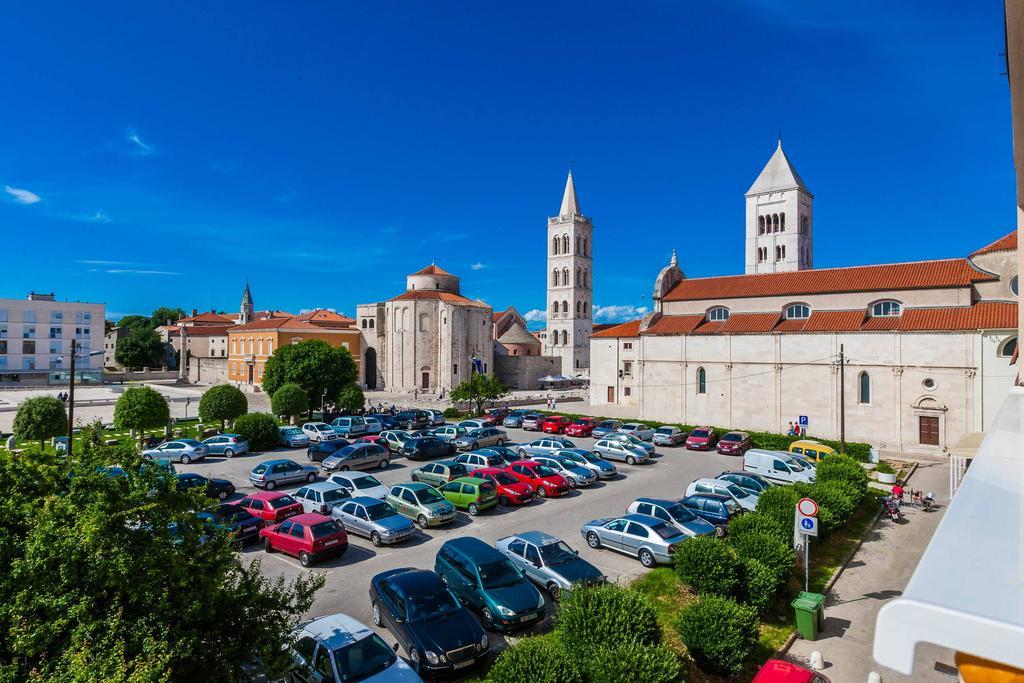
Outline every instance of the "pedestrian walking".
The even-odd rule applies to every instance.
[[[788,425],[787,436],[793,436],[795,433],[794,426],[793,422],[789,422]]]

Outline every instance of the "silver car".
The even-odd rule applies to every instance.
[[[551,455],[562,449],[575,448],[575,444],[569,439],[562,437],[552,436],[538,439],[528,444],[522,444],[517,447],[517,453],[522,458],[530,458],[537,455]]]
[[[331,440],[336,440],[340,437],[329,424],[321,422],[309,422],[302,425],[301,430],[308,436],[311,441],[316,442]]]
[[[384,500],[389,492],[389,488],[384,485],[372,475],[360,472],[341,472],[330,475],[326,481],[346,488],[353,496],[369,497]]]
[[[684,542],[688,537],[673,525],[652,516],[637,514],[629,514],[619,517],[593,520],[583,525],[581,534],[592,549],[608,548],[636,558],[646,567],[650,568],[660,564],[672,564],[675,544]]]
[[[446,419],[441,411],[435,410],[428,410],[426,411],[430,416],[430,424],[433,426],[440,426],[446,424]]]
[[[298,482],[312,483],[316,480],[317,468],[311,465],[301,465],[285,458],[266,461],[255,466],[248,476],[249,480],[255,487],[269,490],[273,490],[280,485]]]
[[[599,439],[593,448],[593,452],[609,460],[619,460],[631,465],[647,462],[651,459],[645,450],[626,441],[607,439]]]
[[[156,460],[160,458],[166,458],[173,462],[185,464],[202,460],[209,454],[208,446],[198,441],[191,439],[181,439],[173,441],[166,442],[154,448],[143,450],[142,455],[150,459]]]
[[[480,451],[463,453],[454,458],[455,461],[464,465],[468,471],[485,468],[495,468],[502,469],[506,467],[509,463],[503,455],[497,452],[485,449]]]
[[[339,506],[333,508],[331,515],[334,519],[343,523],[347,531],[370,539],[374,546],[397,543],[411,537],[416,531],[415,524],[409,519],[399,514],[387,503],[382,500],[366,496],[358,496],[345,501]]]
[[[616,432],[626,434],[630,434],[636,437],[642,441],[651,441],[654,436],[655,430],[647,425],[640,423],[625,423]]]
[[[687,433],[676,427],[667,426],[663,426],[655,430],[652,440],[652,444],[667,446],[677,446],[685,441]]]
[[[499,539],[494,546],[536,584],[545,589],[554,600],[559,600],[562,592],[570,590],[576,585],[592,585],[605,582],[606,578],[597,567],[579,557],[578,552],[556,537],[540,531],[528,531]]]
[[[291,496],[302,504],[305,513],[315,513],[329,516],[333,508],[352,497],[347,489],[338,484],[326,482],[318,482],[302,487]]]
[[[283,426],[279,428],[279,435],[278,442],[280,446],[289,447],[305,447],[310,445],[310,439],[298,426]]]
[[[543,420],[543,416],[535,414],[528,414],[523,417],[520,425],[523,430],[528,431],[540,431]]]
[[[670,523],[687,536],[692,537],[707,535],[721,535],[719,528],[696,515],[677,500],[672,500],[652,498],[638,498],[628,506],[626,512],[652,516]],[[724,526],[721,531],[725,531]]]
[[[657,450],[653,443],[643,441],[639,439],[631,434],[617,433],[606,435],[605,439],[613,441],[620,441],[627,442],[646,451],[649,455],[653,456]]]
[[[436,437],[447,443],[451,443],[461,436],[465,435],[468,431],[465,427],[454,425],[445,425],[432,430],[431,429],[431,434]]]
[[[385,470],[390,464],[390,454],[387,449],[382,446],[368,442],[361,442],[351,444],[340,449],[325,458],[320,465],[325,472],[344,471],[378,467]]]
[[[563,449],[555,452],[555,456],[568,458],[581,466],[591,470],[596,474],[599,479],[611,478],[617,475],[617,469],[612,463],[585,449]]]
[[[367,434],[378,434],[384,430],[384,426],[377,417],[367,416],[364,418]]]
[[[455,438],[453,442],[456,447],[461,450],[475,450],[481,447],[495,445],[501,446],[508,440],[508,434],[503,430],[493,427],[483,427],[485,428],[473,429],[465,434]]]
[[[392,453],[405,455],[405,443],[409,441],[412,437],[407,432],[400,430],[383,430],[379,435],[388,445]]]
[[[595,438],[600,438],[616,432],[623,423],[617,420],[606,420],[599,423],[592,431],[592,436]]]
[[[567,479],[571,488],[576,488],[580,486],[589,486],[597,482],[598,478],[596,473],[568,458],[554,455],[537,455],[531,459],[550,468]]]
[[[490,420],[473,418],[475,419],[469,419],[459,422],[457,426],[462,427],[468,430],[480,429],[491,426]]]

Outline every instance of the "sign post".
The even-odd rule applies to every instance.
[[[798,501],[795,511],[794,536],[802,542],[804,553],[805,591],[809,591],[809,551],[810,537],[818,537],[818,504],[810,498],[804,498]]]

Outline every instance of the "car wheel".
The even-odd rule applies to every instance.
[[[503,495],[499,497],[499,504],[503,506],[508,506],[509,504],[509,500],[507,496]]]
[[[339,467],[339,471],[346,472],[350,470],[350,467],[346,465],[342,465],[344,466]]]
[[[382,540],[380,535],[377,531],[373,531],[370,536],[371,543],[376,547],[382,546]]]
[[[473,443],[471,446],[470,450],[476,451],[479,447],[479,445],[478,443]]]
[[[627,456],[625,460],[626,463],[631,466],[636,464],[636,460],[635,457],[631,456]]]
[[[470,503],[467,509],[468,513],[472,516],[477,516],[480,511],[478,505],[475,503]]]
[[[267,489],[265,490],[271,491],[275,489],[276,487],[276,482],[272,480],[265,482],[264,488]]]
[[[540,497],[544,498],[548,497],[548,492],[545,486],[538,486],[537,492]]]
[[[271,541],[270,537],[264,537],[264,548],[265,552],[269,554],[274,552]]]
[[[383,623],[381,618],[380,609],[377,603],[374,601],[371,606],[372,618],[374,625],[378,627],[382,627]]]
[[[577,488],[577,483],[574,478],[573,480],[572,478],[568,478],[568,483],[570,488],[573,489]]]
[[[656,561],[652,553],[646,549],[642,549],[639,554],[639,559],[642,565],[647,568],[651,568],[655,566]]]
[[[416,521],[417,525],[422,529],[428,529],[428,521],[425,515],[419,515]]]
[[[558,585],[553,583],[549,583],[546,588],[552,600],[556,602],[560,601],[560,596],[561,590]]]
[[[601,546],[601,542],[599,536],[594,532],[588,532],[586,539],[588,546],[594,549],[599,549]]]
[[[525,450],[521,448],[518,452],[519,456],[524,459],[528,457]]]
[[[488,630],[494,630],[494,617],[489,608],[483,607],[481,613],[481,617],[483,624],[484,628]]]
[[[309,567],[312,563],[312,559],[309,554],[304,551],[299,553],[299,561],[303,567]]]
[[[230,448],[224,450],[223,454],[225,458],[231,458],[234,456],[234,452]]]
[[[502,446],[504,444],[504,440],[500,438],[496,441],[496,445],[498,446]]]
[[[316,479],[316,474],[312,472],[310,472],[306,477],[306,479],[305,479],[307,483],[313,483]]]
[[[217,494],[217,498],[222,501],[226,500],[229,496],[229,494],[226,490],[222,490]]]
[[[186,455],[182,455],[180,459],[181,464],[187,465],[191,463],[191,460],[190,456]]]
[[[379,462],[379,468],[383,470],[388,468],[390,463],[387,459],[384,459]]]
[[[419,480],[418,475],[414,474],[413,473],[410,477],[411,481],[415,483],[419,482]]]
[[[726,535],[726,525],[716,525],[715,528],[714,535],[718,538],[724,538]]]

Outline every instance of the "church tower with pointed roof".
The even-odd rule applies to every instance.
[[[255,316],[253,300],[248,282],[247,280],[241,301],[238,322],[240,326],[254,321]]]
[[[547,340],[543,350],[544,355],[561,357],[562,361],[562,374],[571,375],[589,368],[590,340],[593,325],[592,316],[592,220],[582,214],[574,183],[573,173],[570,168],[558,216],[548,218],[547,243]]]
[[[777,148],[746,194],[745,273],[750,274],[795,271],[813,268],[812,248],[813,240],[813,196],[793,166],[783,149],[780,136]]]

